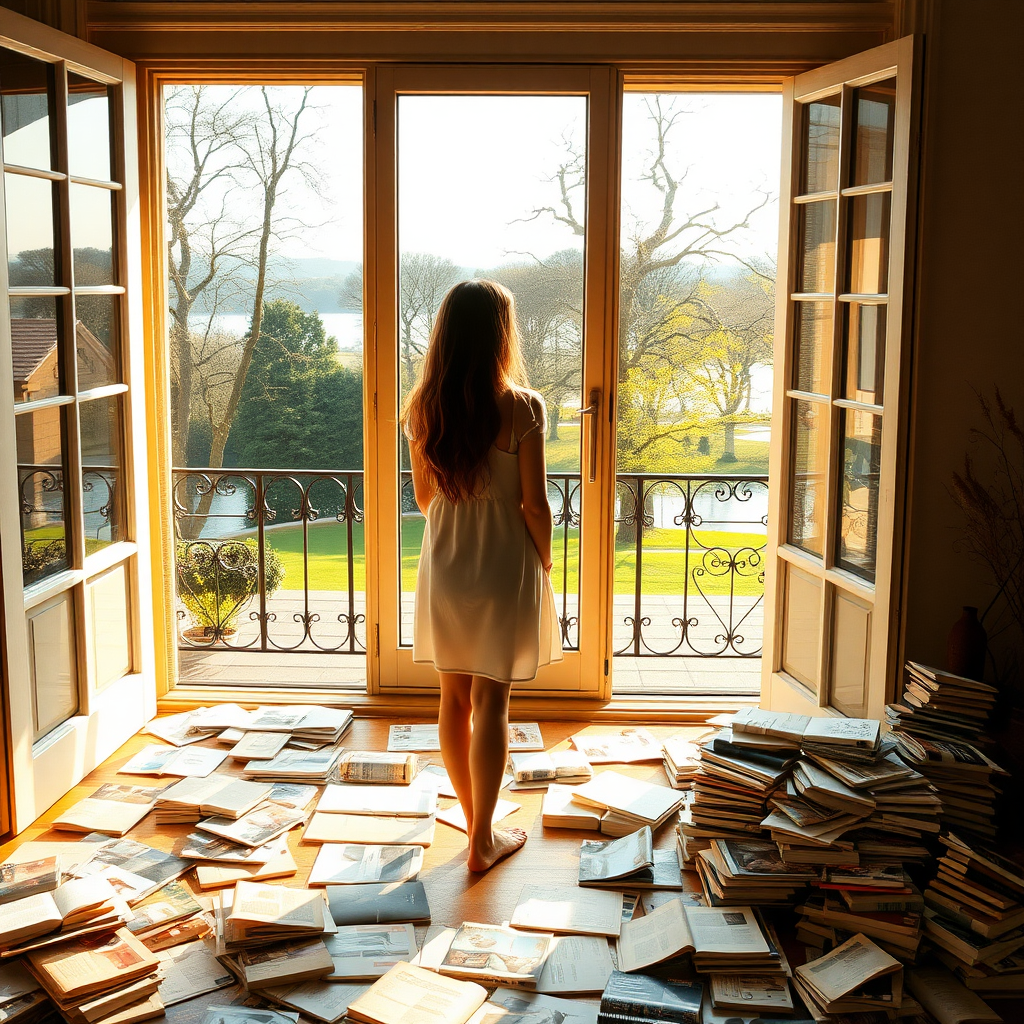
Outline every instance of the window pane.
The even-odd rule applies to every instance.
[[[566,475],[580,472],[580,423],[560,423],[561,408],[580,404],[582,363],[583,241],[586,188],[587,100],[581,96],[402,96],[398,100],[399,212],[399,362],[402,401],[416,380],[439,303],[453,284],[472,276],[495,279],[513,291],[530,385],[544,396],[555,438],[549,433],[548,478],[562,493],[550,497],[555,511],[572,520],[565,494],[575,486]],[[402,605],[400,643],[410,645],[415,571],[422,541],[423,521],[411,499],[411,485],[401,489],[402,543]],[[578,529],[575,523],[566,547],[570,564],[563,567],[559,542],[552,580],[578,579]],[[567,224],[542,211],[559,203],[558,174],[564,172]],[[559,592],[558,615],[576,619],[578,596]],[[407,446],[403,440],[401,470],[409,471]]]
[[[119,325],[120,297],[104,295],[77,295],[75,301],[77,322],[76,329],[76,344],[78,364],[78,390],[83,391],[121,381],[121,375],[118,363],[119,347],[118,341]]]
[[[827,395],[830,389],[828,377],[832,344],[832,322],[831,303],[809,302],[799,302],[796,307],[795,323],[793,389]]]
[[[8,173],[5,176],[5,202],[7,217],[7,239],[10,282],[11,286],[53,286],[56,282],[54,266],[54,186],[49,180]]]
[[[95,286],[115,283],[113,260],[113,203],[114,193],[107,189],[73,184],[71,188],[71,230],[74,258],[75,285],[80,286]]]
[[[826,495],[826,477],[828,461],[826,426],[829,405],[798,400],[793,403],[792,474],[790,525],[789,537],[790,542],[818,556],[823,554],[822,533]]]
[[[841,424],[843,439],[843,469],[837,559],[837,565],[869,580],[874,581],[877,528],[881,442],[881,417],[866,412],[843,410]]]
[[[3,159],[5,163],[49,170],[53,170],[51,127],[53,84],[52,65],[7,49],[0,49],[0,114],[3,130]]]
[[[69,593],[63,593],[57,599],[29,612],[27,624],[28,628],[34,719],[34,741],[38,740],[75,714],[79,706],[74,640],[72,599]]]
[[[19,496],[21,507],[22,548],[24,580],[26,586],[67,568],[69,564],[67,553],[67,517],[64,487],[66,459],[64,453],[64,406],[25,413],[16,417]]]
[[[847,276],[847,291],[857,294],[873,294],[886,293],[888,289],[888,253],[891,195],[887,192],[854,197],[850,202],[849,236],[850,254]]]
[[[818,100],[805,106],[805,131],[804,136],[805,158],[802,190],[804,194],[838,190],[841,99],[839,95]]]
[[[893,143],[894,132],[896,79],[892,79],[855,90],[855,117],[852,186],[891,181],[892,177]]]
[[[845,312],[844,341],[846,356],[844,371],[844,396],[849,399],[870,404],[881,404],[883,400],[884,359],[886,322],[886,306],[882,304],[849,303]]]
[[[11,337],[15,403],[52,397],[60,393],[60,369],[57,351],[58,327],[62,304],[55,297],[12,297],[10,301],[11,315]]]
[[[87,555],[109,544],[125,539],[122,500],[122,443],[123,401],[121,395],[82,403],[80,407],[80,422],[82,453],[83,507]]]
[[[110,103],[108,86],[83,77],[70,71],[68,77],[68,156],[70,173],[75,176],[111,181]]]
[[[798,206],[799,267],[797,292],[832,293],[834,285],[836,213],[836,204],[834,200],[804,204]]]

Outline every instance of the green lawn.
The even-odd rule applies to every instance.
[[[711,452],[707,457],[697,454],[695,443],[690,452],[674,442],[665,442],[647,455],[647,472],[717,474],[740,474],[763,475],[768,471],[768,442],[748,440],[739,435],[735,442],[736,463],[721,462],[724,445],[724,427],[717,423],[699,431],[708,436]],[[571,424],[559,426],[559,437],[557,441],[548,441],[546,447],[548,470],[553,473],[580,471],[579,425]],[[747,425],[738,423],[737,431],[741,436]]]
[[[677,595],[682,589],[682,578],[687,569],[684,530],[656,529],[644,537],[643,566],[643,593]],[[331,522],[312,524],[309,529],[309,588],[315,590],[346,590],[348,569],[345,525]],[[267,532],[267,542],[277,553],[286,569],[282,589],[303,589],[302,538],[301,526],[278,527]],[[421,517],[407,516],[402,523],[402,585],[404,590],[413,591],[424,523]],[[690,588],[694,586],[693,570],[703,565],[708,571],[697,578],[701,588],[707,594],[728,594],[730,590],[729,572],[716,572],[715,561],[724,557],[720,551],[706,556],[703,550],[692,548],[689,556]],[[764,535],[705,531],[700,531],[697,537],[706,548],[721,548],[731,553],[750,547],[757,549],[764,543]],[[633,594],[635,577],[635,547],[630,544],[617,544],[615,558],[615,593]],[[743,553],[749,564],[735,577],[733,587],[735,594],[752,596],[762,593],[763,587],[757,577],[762,565],[751,561],[748,551]],[[363,529],[361,523],[353,530],[354,584],[356,590],[365,590],[365,558]],[[568,538],[568,590],[573,593],[578,585],[579,530],[570,530]],[[552,578],[558,591],[562,587],[563,535],[556,532]]]

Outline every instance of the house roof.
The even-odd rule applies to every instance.
[[[56,345],[56,319],[29,319],[11,318],[11,325],[14,384],[26,384]]]
[[[13,372],[14,383],[19,386],[27,384],[44,361],[55,348],[57,339],[56,320],[52,318],[11,318],[11,328]],[[77,344],[98,355],[106,363],[112,356],[102,343],[80,320],[76,325]]]

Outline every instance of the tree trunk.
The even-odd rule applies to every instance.
[[[726,463],[735,463],[737,459],[735,452],[735,422],[731,420],[724,422],[724,451],[719,461]]]
[[[560,405],[557,401],[551,404],[549,414],[549,431],[547,441],[554,442],[559,440],[559,436],[558,431],[560,419]]]

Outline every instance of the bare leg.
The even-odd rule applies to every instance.
[[[492,829],[492,819],[508,757],[508,711],[510,684],[473,676],[471,690],[473,725],[469,753],[472,781],[473,810],[469,834],[468,868],[473,871],[485,871],[502,858],[520,848],[528,837],[522,829]]]
[[[471,827],[473,820],[473,786],[470,764],[471,723],[472,713],[471,690],[472,677],[468,675],[440,673],[439,739],[443,761],[459,800],[466,813],[467,825]]]

